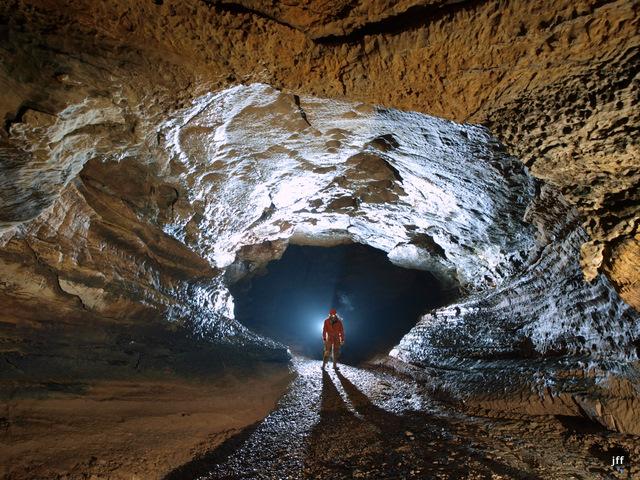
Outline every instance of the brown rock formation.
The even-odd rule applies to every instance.
[[[90,92],[108,97],[117,93],[118,101],[144,108],[144,118],[163,113],[203,89],[216,89],[232,83],[256,81],[322,96],[339,96],[423,112],[452,119],[486,123],[531,167],[533,174],[558,186],[581,213],[591,239],[583,248],[583,268],[588,279],[603,269],[628,301],[637,307],[637,276],[623,265],[637,264],[638,176],[637,124],[638,3],[629,1],[539,2],[450,2],[430,1],[384,2],[354,6],[348,2],[306,2],[293,6],[254,1],[224,2],[143,2],[133,6],[116,0],[96,6],[94,2],[6,2],[2,15],[5,20],[5,92],[0,103],[7,126],[18,120],[39,121],[27,109],[53,114]]]
[[[33,385],[29,397],[18,393],[14,398],[2,400],[5,416],[1,417],[0,452],[0,476],[7,479],[102,478],[117,480],[144,479],[161,479],[174,468],[213,448],[247,426],[265,417],[293,378],[284,371],[272,368],[255,372],[241,381],[230,376],[204,382],[165,377],[161,380],[100,381],[91,385],[52,384],[44,388]]]
[[[637,397],[581,381],[589,362],[622,361],[620,385],[633,376],[638,342],[637,312],[640,304],[638,101],[638,1],[476,1],[412,0],[393,2],[306,1],[293,5],[247,0],[230,1],[10,0],[0,5],[0,211],[0,352],[7,368],[0,372],[2,382],[25,385],[141,375],[153,379],[168,369],[181,375],[217,372],[222,363],[243,368],[257,359],[287,360],[284,347],[252,334],[232,319],[232,302],[224,283],[280,256],[288,241],[328,245],[356,240],[385,250],[396,264],[433,270],[444,283],[459,284],[477,296],[423,318],[399,347],[398,355],[413,363],[451,347],[464,367],[470,359],[492,361],[491,356],[535,357],[552,378],[578,377],[582,390],[565,398],[583,403],[569,413],[589,415],[610,428],[638,431],[628,412]],[[523,163],[509,156],[482,128],[462,126],[377,107],[371,103],[487,125]],[[454,347],[437,343],[453,317],[460,326],[447,339]],[[514,305],[530,301],[531,311],[507,319]],[[478,395],[480,408],[497,408],[494,399]],[[532,386],[522,380],[520,398],[527,398]],[[286,93],[264,86],[226,87],[262,82]],[[303,95],[350,100],[336,103]],[[541,186],[528,172],[556,188]],[[488,312],[478,324],[477,307]]]

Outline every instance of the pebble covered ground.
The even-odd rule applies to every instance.
[[[525,420],[493,419],[468,416],[450,409],[427,396],[418,384],[385,370],[355,368],[341,364],[338,370],[328,367],[324,372],[319,361],[296,358],[293,363],[298,375],[273,412],[262,421],[229,440],[212,452],[172,472],[165,480],[264,479],[538,479],[640,479],[640,440],[632,436],[615,433],[575,419],[551,417],[531,417]],[[616,469],[611,467],[613,457],[625,457]]]

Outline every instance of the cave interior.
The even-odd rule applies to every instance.
[[[386,478],[640,478],[640,148],[638,2],[625,0],[323,1],[287,2],[239,1],[13,0],[0,4],[0,406],[0,476],[7,479]],[[347,340],[337,370],[321,368],[321,326],[331,307],[344,319]]]
[[[349,339],[348,349],[343,349],[342,362],[355,364],[368,360],[378,355],[386,355],[413,326],[421,314],[452,302],[456,297],[456,289],[444,289],[429,272],[396,267],[389,261],[385,253],[362,245],[350,244],[331,247],[314,247],[290,245],[279,260],[271,262],[261,271],[230,286],[234,301],[234,316],[240,322],[258,333],[285,344],[293,353],[317,359],[322,359],[321,335],[323,323],[331,308],[335,308],[345,324],[345,333]]]

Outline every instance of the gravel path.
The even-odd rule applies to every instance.
[[[417,384],[386,371],[341,366],[337,372],[330,368],[323,372],[319,361],[296,358],[293,363],[298,375],[273,412],[262,421],[229,440],[209,454],[173,472],[166,480],[261,479],[474,479],[623,479],[640,478],[637,460],[640,456],[640,443],[636,438],[604,431],[595,427],[552,417],[532,417],[526,420],[505,420],[471,417],[456,412],[430,399]],[[613,455],[625,455],[625,467],[616,471],[609,466]]]

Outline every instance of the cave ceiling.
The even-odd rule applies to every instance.
[[[27,1],[5,2],[0,15],[4,18],[0,107],[6,125],[2,138],[4,154],[10,158],[30,156],[33,162],[48,163],[45,174],[26,187],[40,191],[40,201],[26,210],[16,205],[26,194],[15,187],[19,159],[4,165],[2,220],[6,225],[32,218],[49,203],[47,194],[74,177],[78,171],[56,169],[54,159],[42,160],[37,130],[69,115],[68,107],[89,109],[101,104],[100,115],[108,116],[116,108],[121,116],[107,120],[115,127],[93,132],[102,136],[101,144],[79,155],[151,155],[148,151],[136,152],[145,124],[152,125],[206,93],[241,83],[261,82],[287,91],[357,101],[422,112],[462,122],[485,124],[526,164],[534,176],[554,185],[580,213],[588,236],[581,249],[581,265],[588,280],[603,271],[630,305],[638,306],[638,183],[640,176],[638,146],[638,3],[625,1],[546,2],[438,1],[376,2],[355,5],[350,2],[302,2],[292,5],[256,1],[220,2],[129,2]]]

